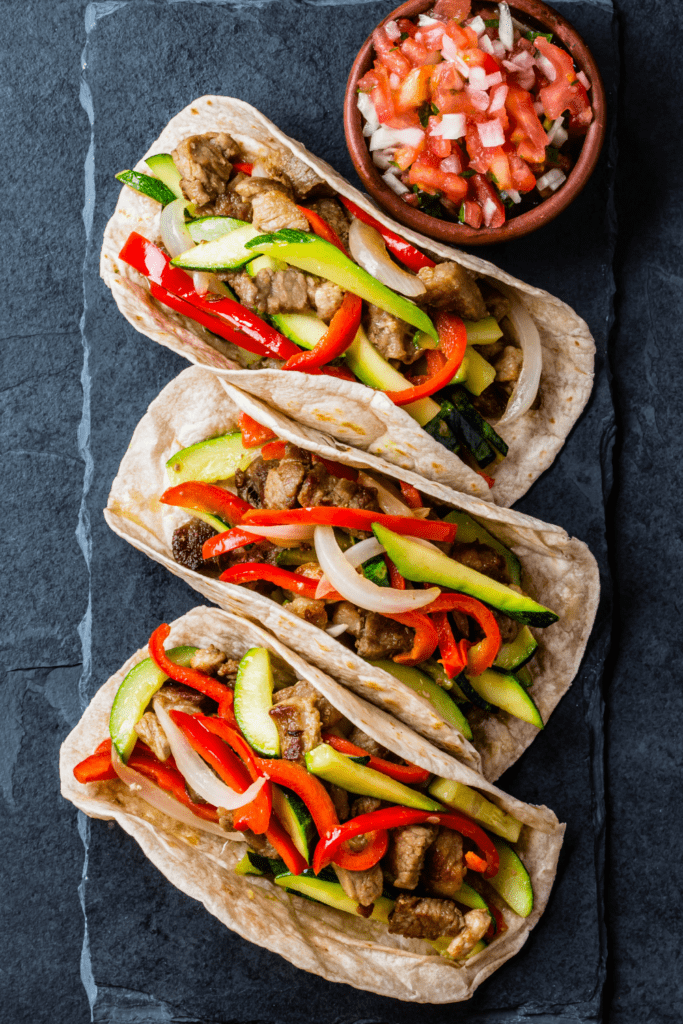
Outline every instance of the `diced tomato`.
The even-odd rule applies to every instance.
[[[419,29],[415,37],[416,41],[420,42],[427,50],[440,50],[445,27],[442,23],[435,25],[430,25]]]
[[[593,118],[593,114],[587,92],[584,86],[578,81],[572,84],[572,89],[576,91],[574,96],[568,107],[570,113],[570,117],[568,129],[571,134],[585,134],[586,131]]]
[[[485,59],[488,55],[481,50],[477,45],[473,47],[462,50],[460,55],[462,60],[470,67],[479,66],[484,67]]]
[[[378,84],[378,76],[374,67],[364,75],[358,82],[358,88],[360,92],[367,93],[371,92]]]
[[[440,122],[439,118],[433,116],[429,118],[427,133],[427,151],[437,156],[442,160],[451,155],[451,141],[443,138],[439,135],[432,134],[435,128],[439,126]]]
[[[400,32],[414,38],[418,31],[417,25],[409,19],[405,18],[398,18],[396,22]]]
[[[536,180],[534,175],[524,160],[520,158],[517,154],[512,153],[508,155],[509,166],[512,177],[512,187],[517,191],[524,193],[531,191],[535,186]]]
[[[438,0],[432,11],[432,16],[437,17],[453,18],[459,21],[463,21],[469,16],[471,9],[471,0]]]
[[[460,50],[477,46],[477,39],[476,34],[472,30],[464,29],[458,25],[456,21],[449,21],[445,27],[445,34],[450,37]],[[472,40],[471,36],[474,36],[474,40]]]
[[[398,148],[394,154],[394,160],[401,171],[406,171],[426,148],[426,139],[423,139],[418,146],[403,146]]]
[[[478,203],[482,211],[482,218],[486,227],[499,228],[505,221],[505,208],[493,185],[482,174],[475,174],[470,180]]]
[[[577,80],[573,61],[571,55],[542,37],[538,37],[535,41],[539,52],[552,63],[555,70],[555,80],[539,90],[539,97],[546,116],[556,119],[567,109],[580,126],[591,124],[592,112],[585,88]]]
[[[464,223],[473,228],[478,229],[482,223],[482,212],[477,202],[470,200],[466,200],[463,204],[463,215]]]
[[[416,127],[420,128],[422,127],[417,109],[413,109],[400,113],[395,113],[386,121],[381,121],[390,127],[399,129]]]
[[[513,119],[514,127],[511,138],[513,142],[518,143],[518,154],[521,158],[535,162],[542,162],[545,158],[545,148],[548,144],[547,136],[533,106],[533,98],[531,94],[512,82],[508,82],[508,91],[505,102],[506,109]]]
[[[467,193],[468,188],[466,180],[458,175],[442,171],[439,166],[440,161],[438,157],[431,153],[423,153],[412,166],[409,173],[409,180],[411,184],[416,184],[423,190],[433,192],[438,190],[454,203],[460,203]]]
[[[385,67],[376,61],[374,74],[376,78],[376,83],[371,92],[371,98],[379,121],[383,124],[388,123],[395,114],[394,104],[389,81],[389,73]],[[365,78],[369,78],[366,74]]]
[[[380,62],[390,71],[404,77],[411,68],[411,64],[396,46],[394,41],[390,40],[383,26],[379,26],[373,33],[373,43]]]
[[[441,54],[435,49],[431,50],[421,43],[413,39],[409,38],[401,44],[401,50],[415,68],[434,64],[441,60]]]
[[[486,73],[487,75],[494,74],[500,71],[501,67],[492,55],[485,53],[484,55],[484,59],[481,65]]]
[[[431,65],[430,66],[416,67],[406,75],[395,94],[394,101],[397,113],[402,113],[414,108],[418,108],[429,99],[429,84],[432,71]]]
[[[501,147],[496,147],[491,152],[492,154],[489,161],[489,172],[493,177],[499,190],[507,190],[514,187],[509,162],[507,156]]]
[[[482,145],[478,130],[477,125],[487,120],[486,116],[476,111],[472,116],[468,118],[465,139],[467,151],[470,159],[470,167],[479,173],[484,174],[488,171],[490,162],[491,152],[486,150]]]

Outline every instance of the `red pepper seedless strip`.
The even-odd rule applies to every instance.
[[[221,319],[202,310],[154,282],[150,282],[150,292],[153,298],[179,313],[195,321],[211,332],[254,354],[265,357],[269,354],[264,346],[247,335],[231,326]]]
[[[463,639],[458,644],[455,640],[446,612],[433,612],[431,616],[437,632],[439,648],[441,655],[440,661],[448,678],[452,679],[459,675],[467,665],[467,650],[469,646],[469,641]]]
[[[266,444],[261,451],[261,456],[264,461],[277,460],[281,459],[285,456],[286,442],[282,440],[276,440]]]
[[[250,176],[252,175],[253,167],[253,163],[239,162],[233,162],[232,166],[234,170],[244,173]]]
[[[492,665],[500,649],[501,643],[500,629],[493,613],[483,604],[475,598],[463,594],[443,592],[424,610],[428,614],[457,610],[474,619],[485,634],[484,639],[475,645],[468,645],[467,654],[468,667],[473,675],[479,675]]]
[[[369,755],[367,751],[346,739],[327,732],[322,732],[322,741],[327,743],[341,753],[356,757],[370,756],[368,766],[396,780],[408,785],[419,785],[426,782],[430,776],[430,772],[415,765],[409,764],[398,764],[373,755]]]
[[[310,226],[315,234],[334,245],[342,252],[346,254],[343,244],[336,233],[324,219],[316,212],[301,206],[296,206],[299,210],[306,218]]]
[[[440,355],[443,359],[443,353],[428,350],[428,366],[430,373],[426,381],[422,382],[411,388],[400,391],[386,391],[387,396],[399,407],[430,396],[449,384],[462,362],[466,351],[467,335],[463,321],[453,314],[440,312],[435,315],[434,322],[447,360],[432,374],[430,366],[442,360],[433,358]]]
[[[425,267],[435,267],[434,261],[379,222],[351,201],[340,195],[339,198],[342,203],[355,217],[378,230],[386,244],[388,250],[413,272]]]
[[[264,426],[247,414],[243,412],[239,418],[239,425],[242,436],[242,443],[245,448],[249,448],[256,447],[276,438],[276,434],[270,429]]]
[[[305,597],[313,599],[320,580],[309,578],[267,563],[246,562],[231,567],[222,573],[220,581],[236,584],[263,580]]]
[[[249,503],[226,489],[202,482],[190,481],[169,487],[158,500],[162,503],[169,505],[212,514],[231,524],[237,524],[246,512],[253,508]]]
[[[392,661],[409,666],[416,666],[429,659],[435,651],[438,641],[437,632],[434,624],[428,615],[421,612],[412,611],[399,614],[385,614],[389,618],[415,630],[413,645],[410,651],[392,656]]]
[[[405,503],[412,509],[416,509],[424,507],[424,503],[418,490],[412,485],[404,481],[400,481],[400,487]]]
[[[287,510],[265,509],[254,509],[245,513],[241,525],[271,525],[308,524],[337,526],[341,528],[371,531],[373,523],[378,523],[399,534],[418,537],[433,541],[450,542],[454,540],[457,530],[456,525],[438,520],[421,520],[413,517],[391,515],[364,509],[350,509],[325,506],[316,506],[304,508]]]
[[[192,668],[177,665],[168,658],[163,646],[164,642],[170,634],[170,627],[164,623],[155,630],[150,638],[148,645],[150,656],[159,669],[175,681],[199,691],[218,703],[218,713],[219,717],[234,721],[234,714],[232,710],[233,700],[233,695],[232,691],[208,675]]]
[[[309,351],[299,352],[289,358],[281,369],[288,370],[310,371],[312,369],[317,369],[341,356],[352,343],[360,325],[362,306],[362,300],[351,292],[347,292],[340,307],[335,313],[326,332],[314,348]]]
[[[406,589],[406,582],[404,577],[400,574],[391,558],[385,553],[384,559],[388,572],[391,586],[393,589],[404,590]]]
[[[253,534],[246,533],[238,528],[234,528],[225,532],[215,535],[204,542],[202,549],[202,557],[206,560],[242,547],[258,542],[259,538]]]

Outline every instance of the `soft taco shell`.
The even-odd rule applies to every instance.
[[[416,1002],[449,1003],[469,998],[481,982],[522,947],[546,906],[555,875],[565,827],[548,808],[525,804],[507,795],[419,737],[401,723],[352,694],[254,624],[215,608],[197,607],[172,623],[169,644],[217,645],[231,657],[240,658],[252,646],[264,646],[292,667],[297,677],[309,681],[349,719],[392,751],[438,774],[480,789],[491,801],[524,822],[517,848],[532,879],[535,906],[529,918],[521,919],[500,903],[509,931],[461,968],[434,953],[425,953],[425,942],[389,935],[384,924],[345,914],[285,892],[264,878],[236,875],[232,869],[245,853],[245,844],[202,832],[169,819],[137,797],[119,781],[81,785],[74,779],[73,770],[108,734],[108,721],[113,697],[130,667],[148,656],[147,648],[140,649],[99,689],[79,723],[63,743],[60,754],[61,794],[91,817],[116,820],[172,884],[201,903],[226,926],[244,938],[279,954],[296,966],[331,980],[383,995]]]
[[[310,427],[319,429],[349,444],[460,491],[511,506],[552,463],[588,399],[592,386],[595,345],[586,323],[566,304],[544,291],[525,284],[486,261],[427,238],[393,222],[327,164],[286,135],[252,106],[235,98],[207,95],[194,101],[172,119],[145,155],[172,151],[183,138],[211,131],[226,131],[236,139],[250,160],[278,153],[296,157],[339,192],[416,245],[441,258],[457,262],[493,283],[502,282],[523,302],[539,329],[543,350],[540,407],[499,431],[511,450],[503,462],[493,471],[497,483],[491,493],[482,478],[419,427],[406,411],[394,405],[384,394],[354,382],[271,369],[245,370],[235,360],[237,350],[230,344],[214,337],[195,322],[169,310],[151,298],[147,281],[117,256],[131,231],[136,231],[158,243],[160,205],[124,186],[104,235],[100,271],[123,315],[137,330],[193,362],[219,370],[229,380]],[[135,167],[147,170],[143,159]]]
[[[599,598],[598,566],[586,545],[557,527],[458,493],[347,446],[331,447],[327,437],[294,421],[200,367],[187,368],[158,395],[136,429],[111,490],[104,518],[117,534],[186,581],[194,589],[218,605],[258,621],[311,662],[330,673],[361,696],[389,712],[490,779],[495,779],[521,755],[539,730],[503,712],[473,722],[474,746],[436,712],[430,703],[383,670],[370,665],[320,629],[302,620],[274,601],[247,588],[220,582],[187,569],[173,560],[171,546],[173,531],[189,518],[186,511],[161,504],[158,499],[168,485],[165,462],[182,447],[238,429],[239,415],[243,410],[283,438],[333,460],[405,480],[443,504],[454,506],[485,520],[487,527],[519,556],[524,570],[523,583],[532,596],[561,615],[558,623],[537,632],[540,643],[533,663],[534,683],[531,691],[545,722],[575,677],[591,630]]]

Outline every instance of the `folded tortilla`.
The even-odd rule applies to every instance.
[[[172,557],[172,532],[190,518],[189,512],[159,503],[160,496],[169,485],[165,465],[171,456],[189,445],[239,429],[239,416],[244,411],[283,438],[324,457],[409,482],[441,504],[453,506],[483,520],[487,528],[518,555],[522,565],[524,590],[561,616],[557,624],[534,632],[540,644],[531,666],[534,679],[531,693],[545,722],[570,685],[578,669],[593,624],[599,597],[598,566],[585,543],[570,537],[561,528],[466,496],[345,445],[330,446],[328,437],[285,416],[259,400],[236,389],[206,369],[191,366],[162,390],[138,425],[112,486],[104,518],[117,534],[180,577],[203,596],[222,607],[256,620],[311,662],[335,677],[356,693],[389,712],[490,779],[497,779],[536,737],[538,729],[506,713],[476,715],[472,724],[474,743],[468,742],[459,730],[443,719],[429,702],[382,669],[374,667],[327,634],[270,599],[247,588],[218,581],[179,565]]]
[[[392,221],[326,163],[286,135],[251,105],[234,98],[207,95],[194,101],[171,120],[145,156],[172,151],[184,138],[212,131],[227,131],[240,145],[249,160],[280,154],[290,161],[293,155],[343,195],[388,227],[438,259],[455,261],[493,284],[502,284],[524,304],[539,329],[543,352],[543,368],[540,385],[541,406],[499,430],[510,449],[506,458],[491,472],[497,481],[492,491],[478,474],[426,433],[405,410],[393,404],[385,394],[355,382],[276,369],[244,370],[237,360],[238,349],[151,298],[147,280],[118,258],[122,245],[133,230],[158,244],[160,204],[124,186],[104,235],[100,271],[123,315],[137,330],[195,363],[217,369],[226,379],[304,424],[392,463],[450,487],[507,506],[512,505],[552,463],[586,403],[592,387],[595,344],[586,323],[565,303],[540,289],[525,284],[486,261],[430,239]],[[145,157],[135,167],[146,172]]]
[[[119,780],[81,785],[73,776],[73,768],[107,737],[111,703],[123,678],[136,663],[149,656],[147,648],[140,649],[99,689],[80,721],[60,748],[61,794],[91,817],[116,820],[173,885],[200,902],[227,927],[250,941],[280,954],[294,965],[331,980],[383,995],[416,1002],[447,1003],[469,998],[481,982],[522,947],[545,908],[555,876],[565,827],[547,807],[528,805],[506,794],[384,713],[354,695],[251,622],[215,608],[196,607],[172,624],[169,645],[217,646],[232,658],[239,659],[253,646],[265,647],[293,668],[297,678],[307,680],[348,719],[392,752],[441,776],[478,788],[486,798],[524,823],[516,848],[529,872],[534,892],[534,908],[529,918],[520,918],[502,903],[498,903],[509,930],[461,967],[429,950],[426,942],[389,934],[384,924],[353,916],[284,891],[263,877],[238,875],[232,870],[245,853],[246,845],[227,833],[225,840],[170,819],[138,797]]]

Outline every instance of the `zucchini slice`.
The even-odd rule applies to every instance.
[[[502,645],[496,658],[493,667],[506,672],[515,672],[529,661],[534,655],[538,647],[538,643],[528,627],[523,625],[516,638],[509,643]]]
[[[279,734],[275,723],[269,714],[272,704],[272,696],[274,683],[269,651],[265,648],[251,648],[244,656],[239,664],[234,691],[234,710],[237,721],[246,739],[258,754],[265,757],[280,757],[280,745]]]
[[[468,677],[469,684],[483,699],[518,718],[535,726],[542,730],[544,726],[543,721],[536,705],[529,693],[512,674],[489,669],[476,677]]]
[[[254,251],[245,248],[245,243],[258,236],[259,232],[250,224],[242,223],[241,227],[231,231],[215,240],[191,249],[172,260],[173,265],[189,270],[197,270],[216,271],[234,269],[240,267],[254,259]]]

